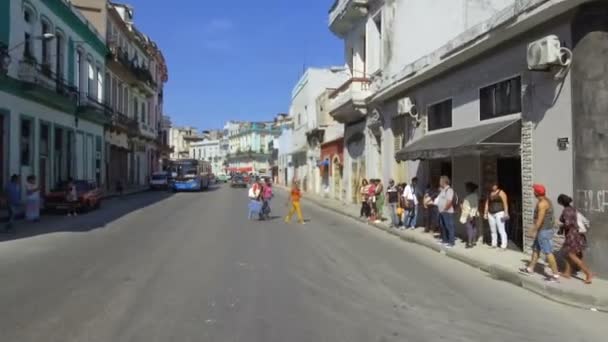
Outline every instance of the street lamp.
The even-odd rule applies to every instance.
[[[51,33],[45,33],[39,36],[35,36],[31,39],[47,41],[51,40],[55,38],[55,34]],[[8,50],[9,53],[18,48],[26,43],[26,41],[24,41],[14,46]]]

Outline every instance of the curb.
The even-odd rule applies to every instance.
[[[489,264],[474,258],[458,250],[452,249],[445,249],[432,241],[412,232],[394,230],[385,225],[378,223],[367,223],[370,226],[386,232],[399,238],[404,241],[420,245],[428,248],[460,262],[481,270],[489,274],[493,279],[506,282],[522,288],[555,302],[583,309],[604,312],[608,312],[608,297],[603,298],[585,293],[576,290],[560,288],[560,287],[521,275],[518,271],[511,268],[496,264]],[[334,206],[327,206],[319,200],[304,196],[304,200],[328,210],[353,219],[361,223],[366,223],[361,221],[357,216],[346,212]],[[286,189],[281,187],[282,191]]]

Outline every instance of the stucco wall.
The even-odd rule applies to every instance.
[[[576,189],[575,204],[592,221],[588,236],[589,249],[585,255],[593,271],[601,276],[608,277],[608,60],[605,55],[608,50],[608,6],[600,1],[582,9],[573,23],[573,28],[576,44],[574,48],[574,56],[572,72],[573,83],[572,98],[572,109],[575,114],[573,147],[575,151],[575,183]]]

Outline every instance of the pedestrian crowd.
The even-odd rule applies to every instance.
[[[488,188],[483,200],[480,201],[479,186],[471,181],[464,184],[465,193],[462,199],[452,187],[448,176],[440,176],[438,188],[434,188],[428,183],[423,192],[419,187],[417,178],[413,178],[410,183],[397,184],[391,179],[386,190],[387,209],[390,214],[390,224],[392,228],[402,230],[417,228],[420,210],[425,233],[434,234],[440,244],[449,249],[455,247],[456,237],[456,219],[466,228],[465,249],[471,249],[482,243],[484,236],[482,219],[488,223],[490,239],[489,246],[498,251],[506,251],[508,247],[507,227],[511,219],[508,194],[497,182]],[[546,275],[548,281],[557,281],[560,277],[554,252],[554,234],[561,234],[565,236],[565,241],[560,252],[564,255],[565,268],[560,276],[571,279],[574,268],[581,270],[585,275],[584,282],[590,285],[593,275],[583,260],[583,253],[587,246],[586,233],[591,224],[574,205],[572,198],[564,194],[558,195],[557,202],[563,209],[558,222],[554,222],[554,208],[543,185],[535,184],[533,189],[537,202],[534,212],[534,225],[529,230],[534,239],[532,256],[529,265],[519,270],[524,274],[532,274],[541,254],[545,254],[551,273]],[[363,179],[360,190],[361,206],[360,217],[375,223],[382,219],[383,203],[382,182],[376,178],[370,181]]]
[[[40,216],[43,205],[43,196],[40,187],[37,183],[37,177],[34,175],[29,175],[26,179],[25,185],[22,187],[21,178],[18,174],[13,174],[4,188],[4,192],[0,198],[0,208],[5,208],[7,212],[6,222],[4,226],[4,232],[15,233],[16,229],[15,225],[17,218],[21,217],[30,222],[36,222],[40,221]],[[66,211],[68,216],[77,215],[76,211],[78,199],[76,187],[72,178],[69,178],[66,184],[65,196],[66,202]]]

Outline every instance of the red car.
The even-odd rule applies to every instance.
[[[45,208],[49,210],[67,210],[75,205],[78,210],[83,211],[87,211],[101,207],[102,196],[102,192],[101,190],[94,181],[77,180],[73,182],[76,188],[78,200],[76,204],[72,204],[66,201],[67,189],[67,182],[63,182],[54,190],[47,195],[45,199]]]

